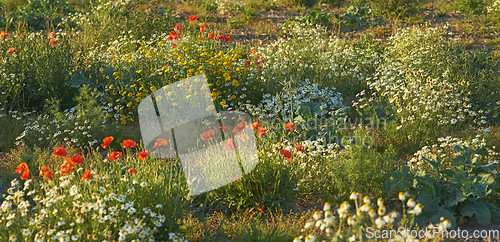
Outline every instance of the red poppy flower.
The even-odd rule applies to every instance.
[[[24,170],[22,173],[21,178],[20,176],[21,180],[25,180],[29,179],[30,175],[30,174],[29,170]]]
[[[145,151],[140,152],[138,153],[139,157],[139,160],[142,161],[147,157],[148,157],[148,153]]]
[[[217,39],[221,40],[225,38],[224,37],[223,35],[219,35],[218,34]]]
[[[109,157],[108,156],[109,160],[113,161],[121,157],[122,156],[122,152],[116,151],[114,151]]]
[[[162,138],[158,138],[158,140],[157,138],[154,146],[155,148],[157,147],[159,147],[157,148],[162,147],[168,144],[168,141],[167,140]]]
[[[40,169],[39,176],[43,176],[45,172],[46,172],[50,169],[46,166],[44,166],[40,167]]]
[[[131,174],[133,174],[137,172],[136,168],[132,167],[130,168],[129,168],[127,172]]]
[[[169,40],[176,40],[180,38],[180,36],[174,31],[170,31],[169,34],[170,35],[166,38]]]
[[[6,32],[2,31],[0,33],[0,38],[4,38],[8,37],[8,34]]]
[[[285,149],[282,149],[280,152],[280,154],[284,156],[284,157],[290,161],[292,157],[292,156],[291,152]]]
[[[180,25],[175,25],[174,29],[175,31],[179,31],[183,29],[182,28]]]
[[[58,147],[54,153],[53,151],[53,155],[57,157],[65,157],[67,156],[67,152],[66,154],[64,147],[59,147],[59,149]]]
[[[226,149],[229,151],[233,151],[235,149],[236,145],[233,139],[229,139],[226,143]]]
[[[16,52],[17,51],[19,50],[13,47],[10,47],[7,53],[9,55],[10,55]]]
[[[24,171],[29,169],[27,164],[23,162],[24,163],[20,163],[16,168],[15,172],[18,174],[22,174]]]
[[[262,205],[258,205],[259,209],[259,212],[262,213],[263,211],[263,206]]]
[[[205,23],[202,23],[200,26],[200,33],[205,32],[204,27],[205,29]]]
[[[91,176],[91,175],[90,171],[86,170],[84,173],[84,174],[81,178],[82,181],[89,180],[90,180]]]
[[[252,49],[250,52],[250,54],[255,54],[256,52],[256,51]]]
[[[258,129],[260,125],[261,124],[257,121],[255,122],[253,122],[252,125],[252,129]]]
[[[72,167],[69,162],[65,162],[61,167],[60,172],[61,175],[64,175],[70,172],[72,172]]]
[[[48,39],[52,39],[56,37],[56,36],[55,32],[50,32],[47,37]]]
[[[197,15],[190,15],[189,17],[189,21],[197,21],[198,17]]]
[[[175,49],[177,45],[174,43],[172,43],[172,48]]]
[[[298,144],[294,146],[298,151],[303,152],[304,152],[302,144]]]
[[[55,39],[51,39],[49,43],[51,45],[57,45],[58,43]]]
[[[242,121],[242,122],[234,127],[232,131],[233,133],[233,134],[237,135],[242,131],[247,128],[247,123],[246,121]]]
[[[103,143],[100,145],[105,149],[110,146],[111,143],[114,139],[114,137],[110,136],[108,137],[107,137],[103,139]]]
[[[266,134],[267,133],[267,129],[263,128],[259,128],[257,131],[257,134],[259,137],[260,138]]]
[[[47,171],[43,173],[43,178],[44,180],[48,180],[52,179],[53,172]]]
[[[265,40],[260,40],[260,43],[261,45],[264,44]]]
[[[208,140],[212,140],[215,135],[216,130],[210,129],[212,130],[209,130],[201,134],[200,133],[200,138],[205,141]]]
[[[132,148],[136,147],[136,142],[130,139],[127,139],[122,142],[122,147],[126,149],[127,148]]]
[[[214,39],[215,34],[213,32],[212,31],[209,35],[208,39]]]
[[[251,65],[251,61],[250,60],[246,60],[246,67],[250,67]]]
[[[289,123],[285,125],[285,129],[289,130],[290,131],[294,131],[295,130],[295,126],[294,123]]]
[[[83,161],[83,156],[79,155],[77,155],[73,156],[70,160],[70,158],[67,158],[66,161],[72,166],[74,166],[83,162],[84,160]]]
[[[224,36],[224,40],[227,42],[230,42],[231,41],[231,37],[230,36],[226,36],[225,38]]]
[[[247,142],[249,140],[249,136],[245,133],[243,133],[240,137],[241,141],[243,142]]]

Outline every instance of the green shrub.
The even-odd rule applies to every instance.
[[[498,161],[493,160],[499,155],[486,147],[485,143],[477,138],[473,139],[471,143],[455,138],[447,137],[440,140],[441,144],[423,148],[415,154],[413,159],[399,170],[393,173],[391,179],[385,183],[388,194],[399,191],[407,191],[416,197],[416,201],[422,204],[426,210],[416,218],[416,222],[421,225],[429,223],[439,223],[441,217],[449,219],[455,228],[456,222],[455,216],[470,217],[474,216],[479,223],[485,225],[498,221],[500,217],[500,211],[498,193]]]
[[[372,21],[369,16],[372,14],[372,10],[370,6],[366,5],[368,6],[361,7],[357,7],[351,6],[346,10],[339,15],[337,14],[335,15],[336,21],[342,27],[350,27],[354,28],[367,27],[381,22],[381,18],[377,18]]]
[[[11,25],[26,24],[31,29],[39,30],[44,29],[48,29],[61,23],[63,17],[73,11],[72,7],[65,2],[61,0],[28,0],[26,3],[18,7],[18,11],[7,12],[5,22],[3,25]]]

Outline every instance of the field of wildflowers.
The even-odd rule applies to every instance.
[[[489,236],[498,238],[500,218],[500,67],[494,48],[469,49],[450,24],[401,25],[383,40],[347,38],[343,28],[374,29],[385,20],[408,16],[419,9],[413,1],[402,1],[401,6],[372,0],[373,9],[354,0],[347,11],[331,14],[314,9],[301,17],[287,19],[277,24],[276,35],[251,40],[240,38],[234,30],[220,25],[220,17],[231,27],[231,19],[255,19],[256,8],[323,6],[313,1],[238,1],[216,0],[177,5],[163,1],[138,1],[124,0],[75,3],[71,1],[30,0],[25,3],[0,0],[0,203],[0,241],[323,241],[391,240],[393,236],[380,237],[380,231],[398,231],[399,239],[440,240],[431,234],[412,234],[425,229],[442,232],[470,225],[498,226]],[[208,79],[201,91],[189,89],[186,99],[199,95],[214,102],[206,110],[243,112],[250,115],[250,120],[202,129],[187,125],[184,132],[200,146],[219,140],[223,151],[193,162],[188,171],[179,157],[159,158],[150,151],[168,147],[180,147],[185,141],[159,138],[148,144],[142,143],[139,106],[146,99],[155,104],[176,94],[163,87],[200,75]],[[467,1],[456,1],[457,9],[488,17],[488,24],[500,27],[498,0],[479,7]],[[209,183],[218,184],[234,167],[244,169],[246,174],[235,173],[228,184],[200,194],[192,194],[192,173],[202,173]],[[255,167],[247,172],[240,144],[256,140]],[[240,164],[227,164],[223,155],[240,149],[235,158]],[[206,166],[213,160],[219,161],[218,166]],[[165,90],[165,96],[155,96],[159,90]]]

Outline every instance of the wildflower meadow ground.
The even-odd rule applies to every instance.
[[[458,10],[468,21],[486,26],[478,35],[490,29],[500,29],[500,1],[455,1],[453,6],[435,1],[419,5],[409,0],[394,4],[377,1],[229,1],[225,0],[184,2],[123,0],[90,2],[40,0],[23,2],[1,0],[0,5],[0,219],[0,241],[370,241],[466,239],[478,237],[466,227],[485,228],[477,233],[483,238],[498,239],[500,235],[500,177],[500,68],[497,48],[498,36],[481,39],[483,47],[473,47],[476,42],[461,34],[471,27],[464,22],[451,24],[422,15],[428,7],[440,18]],[[272,25],[260,18],[275,12],[291,13]],[[199,109],[200,113],[185,114],[179,107]],[[143,124],[145,106],[151,122]],[[194,100],[185,106],[175,100],[185,100]],[[150,130],[161,130],[162,134],[144,133]],[[186,116],[197,118],[182,123]],[[197,86],[201,76],[207,82]],[[179,124],[172,129],[165,122]]]

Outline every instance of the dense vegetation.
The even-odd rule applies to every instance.
[[[451,229],[477,223],[483,226],[499,223],[500,215],[499,179],[500,163],[500,51],[500,1],[458,0],[452,2],[411,0],[393,1],[238,0],[178,1],[125,1],[0,0],[0,193],[0,240],[44,241],[49,240],[229,240],[248,241],[381,240],[371,237],[370,229],[408,228],[407,232],[427,228]],[[215,111],[240,111],[251,115],[252,123],[238,127],[255,133],[259,162],[251,172],[227,185],[192,197],[179,159],[154,158],[141,141],[138,107],[143,100],[164,86],[201,74],[206,76]],[[268,22],[267,16],[274,13],[297,16]],[[200,140],[212,139],[206,132],[200,134]]]

